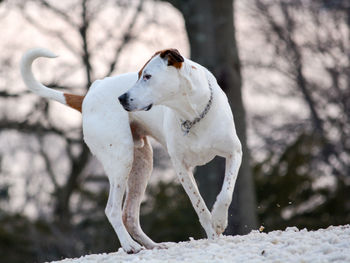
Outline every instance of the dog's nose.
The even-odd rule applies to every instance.
[[[118,97],[118,99],[122,106],[125,106],[127,103],[128,95],[129,94],[125,93],[124,94]]]

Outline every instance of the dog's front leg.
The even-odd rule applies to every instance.
[[[176,160],[172,160],[175,170],[180,181],[185,191],[189,197],[192,204],[199,218],[199,220],[206,233],[208,238],[212,239],[217,236],[213,228],[211,223],[212,221],[210,212],[207,207],[202,197],[201,196],[198,188],[192,173],[189,168],[186,167],[183,163]]]
[[[235,150],[227,155],[226,160],[225,176],[222,188],[220,192],[217,197],[215,204],[213,205],[212,214],[212,225],[218,235],[222,234],[226,228],[228,223],[228,211],[230,204],[232,200],[232,196],[237,178],[239,169],[242,159],[242,152],[240,143],[238,141],[233,148]]]

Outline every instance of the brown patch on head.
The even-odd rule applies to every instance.
[[[196,67],[192,65],[191,68],[196,70],[197,68]]]
[[[66,104],[74,109],[79,110],[77,111],[82,112],[82,105],[84,98],[84,96],[76,95],[72,94],[64,93],[65,101],[66,99]]]
[[[173,66],[176,68],[180,69],[182,66],[182,62],[184,62],[184,58],[182,57],[177,49],[164,49],[166,50],[157,51],[144,65],[140,70],[138,73],[138,77],[140,80],[143,71],[144,69],[147,65],[155,56],[160,55],[161,58],[167,58],[168,62],[168,66]]]
[[[184,59],[181,55],[177,49],[165,49],[167,50],[160,51],[160,57],[162,58],[166,58],[168,61],[168,66],[175,66],[173,67],[180,69],[182,66],[183,61],[184,63]]]

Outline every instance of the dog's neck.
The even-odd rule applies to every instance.
[[[210,110],[212,104],[213,98],[213,90],[209,75],[206,69],[197,64],[195,68],[192,64],[186,63],[185,66],[186,66],[183,70],[188,72],[184,76],[181,85],[183,85],[181,94],[179,94],[178,100],[172,100],[177,103],[168,106],[174,110],[177,116],[176,117],[179,122],[179,126],[184,133],[184,134],[188,134],[193,126],[199,123],[207,114]],[[190,73],[187,71],[191,71]]]
[[[210,97],[203,111],[199,114],[194,119],[190,120],[182,120],[181,123],[181,128],[185,135],[188,134],[193,126],[198,123],[206,116],[210,109],[212,104],[213,96],[213,90],[210,82],[208,78],[208,85],[210,93]]]

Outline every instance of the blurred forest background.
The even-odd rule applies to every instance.
[[[156,50],[169,47],[179,48],[180,52],[210,69],[229,98],[234,113],[237,130],[243,144],[244,158],[230,211],[228,234],[245,234],[262,225],[268,231],[294,226],[311,229],[350,223],[350,2],[346,0],[165,0],[107,0],[103,1],[81,0],[0,0],[0,138],[0,262],[41,262],[86,254],[116,251],[119,246],[117,238],[104,213],[108,190],[108,182],[99,163],[93,158],[82,139],[80,114],[54,102],[42,99],[26,90],[19,74],[19,59],[26,50],[33,47],[46,47],[61,56],[54,60],[42,60],[35,65],[34,72],[38,79],[50,87],[67,90],[76,94],[84,94],[95,79],[130,71],[137,71]],[[154,141],[155,169],[141,212],[141,223],[145,232],[156,241],[178,241],[205,237],[196,215],[185,193],[175,177],[166,154]],[[196,179],[206,202],[210,208],[221,186],[224,167],[220,158],[196,170]]]

